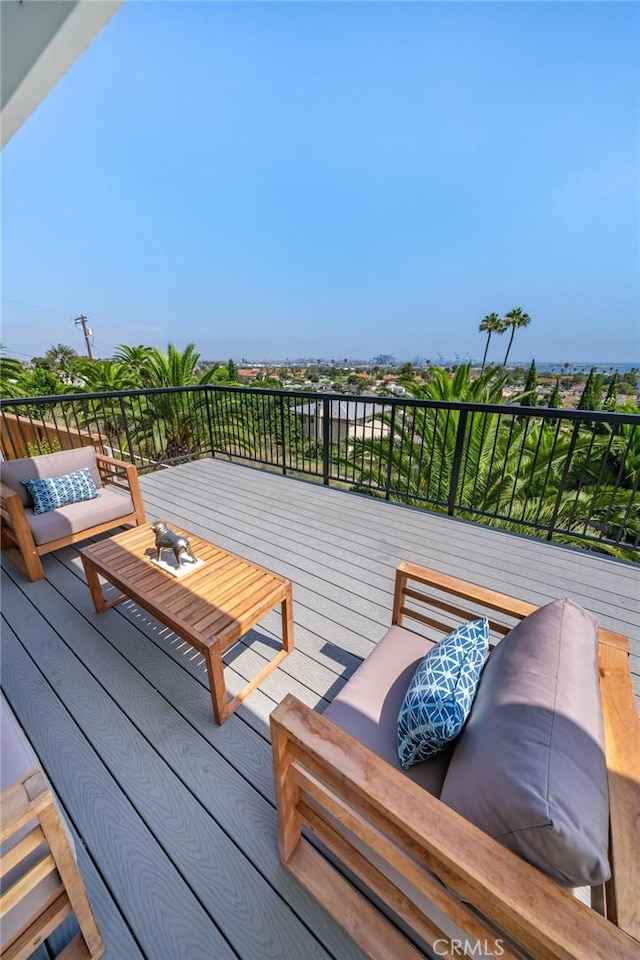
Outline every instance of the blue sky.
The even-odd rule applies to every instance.
[[[477,330],[483,315],[519,306],[532,316],[531,326],[517,334],[510,360],[631,362],[640,359],[640,6],[626,2],[311,3],[137,2],[129,0],[13,138],[2,153],[2,341],[10,355],[28,358],[61,341],[84,353],[84,340],[70,319],[82,313],[89,315],[96,356],[108,357],[119,344],[196,344],[204,358],[370,357],[386,352],[399,358],[482,355],[485,339]],[[502,360],[508,339],[494,338],[489,359]]]

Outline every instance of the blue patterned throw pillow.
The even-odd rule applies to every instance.
[[[99,495],[89,468],[84,468],[73,472],[59,476],[50,478],[22,479],[21,483],[26,486],[32,498],[34,514],[42,514],[68,504],[94,499]]]
[[[461,626],[435,645],[418,665],[405,696],[398,718],[398,756],[403,770],[435,755],[460,733],[471,709],[482,670],[489,653],[489,627],[487,617],[482,617]]]

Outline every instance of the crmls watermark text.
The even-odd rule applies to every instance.
[[[503,945],[504,941],[500,939],[492,940],[446,939],[442,938],[434,941],[433,948],[437,956],[450,955],[464,957],[502,957],[505,952]]]

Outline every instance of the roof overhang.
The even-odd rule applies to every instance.
[[[1,141],[3,147],[123,4],[125,0],[0,0],[1,80]]]

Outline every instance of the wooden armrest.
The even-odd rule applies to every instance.
[[[137,472],[135,465],[121,459],[105,455],[106,454],[96,453],[96,459],[98,463],[98,466],[102,465],[116,468],[120,471],[128,472],[131,467]]]
[[[145,512],[139,484],[138,471],[136,465],[123,460],[97,453],[96,458],[104,482],[128,490],[131,496],[135,511],[138,517],[138,523],[143,523],[145,519]]]
[[[1,482],[0,483],[0,501],[3,507],[8,507],[9,503],[13,498],[16,498],[22,507],[22,502],[19,494],[12,488]]]
[[[611,911],[618,925],[640,941],[640,808],[640,722],[635,701],[628,652],[601,639],[598,655],[607,761],[610,815],[610,859],[614,881],[609,883],[607,891]]]
[[[60,880],[55,902],[36,902],[29,907],[34,911],[27,925],[7,946],[6,957],[30,957],[35,945],[44,941],[71,911],[75,913],[80,932],[60,955],[98,960],[104,953],[104,945],[96,924],[82,879],[77,866],[73,849],[54,796],[41,770],[36,768],[0,793],[2,816],[1,839],[3,843],[24,827],[37,821],[33,830],[13,847],[2,855],[2,876],[15,867],[27,864],[27,872],[18,878],[3,895],[3,909],[10,909],[26,897],[43,876],[57,870]],[[31,868],[28,863],[28,858],[45,840],[49,850]],[[2,957],[6,953],[2,946]]]
[[[3,843],[10,837],[28,823],[38,816],[45,807],[53,803],[53,796],[48,788],[42,773],[37,767],[0,793],[2,816],[2,825],[0,833],[0,841]]]
[[[407,561],[403,561],[397,566],[396,573],[392,623],[402,625],[404,618],[408,617],[446,632],[450,629],[444,624],[407,606],[405,601],[409,599],[468,620],[477,616],[478,607],[484,607],[520,620],[537,609],[535,605]],[[412,583],[419,583],[447,595],[445,600],[415,589]],[[495,632],[503,635],[511,628],[502,623],[490,621],[490,627]],[[454,603],[452,598],[459,598],[463,603]]]
[[[272,737],[282,860],[294,859],[303,823],[314,831],[319,823],[327,825],[326,836],[338,833],[342,824],[372,847],[377,858],[386,856],[393,867],[397,849],[401,851],[397,859],[414,870],[423,868],[425,888],[431,882],[428,875],[435,875],[461,898],[475,907],[492,924],[538,958],[557,957],[638,958],[638,943],[581,903],[539,871],[516,856],[410,780],[333,723],[288,695],[271,715]],[[327,822],[322,818],[325,810],[331,813]],[[368,868],[364,881],[376,871]]]

